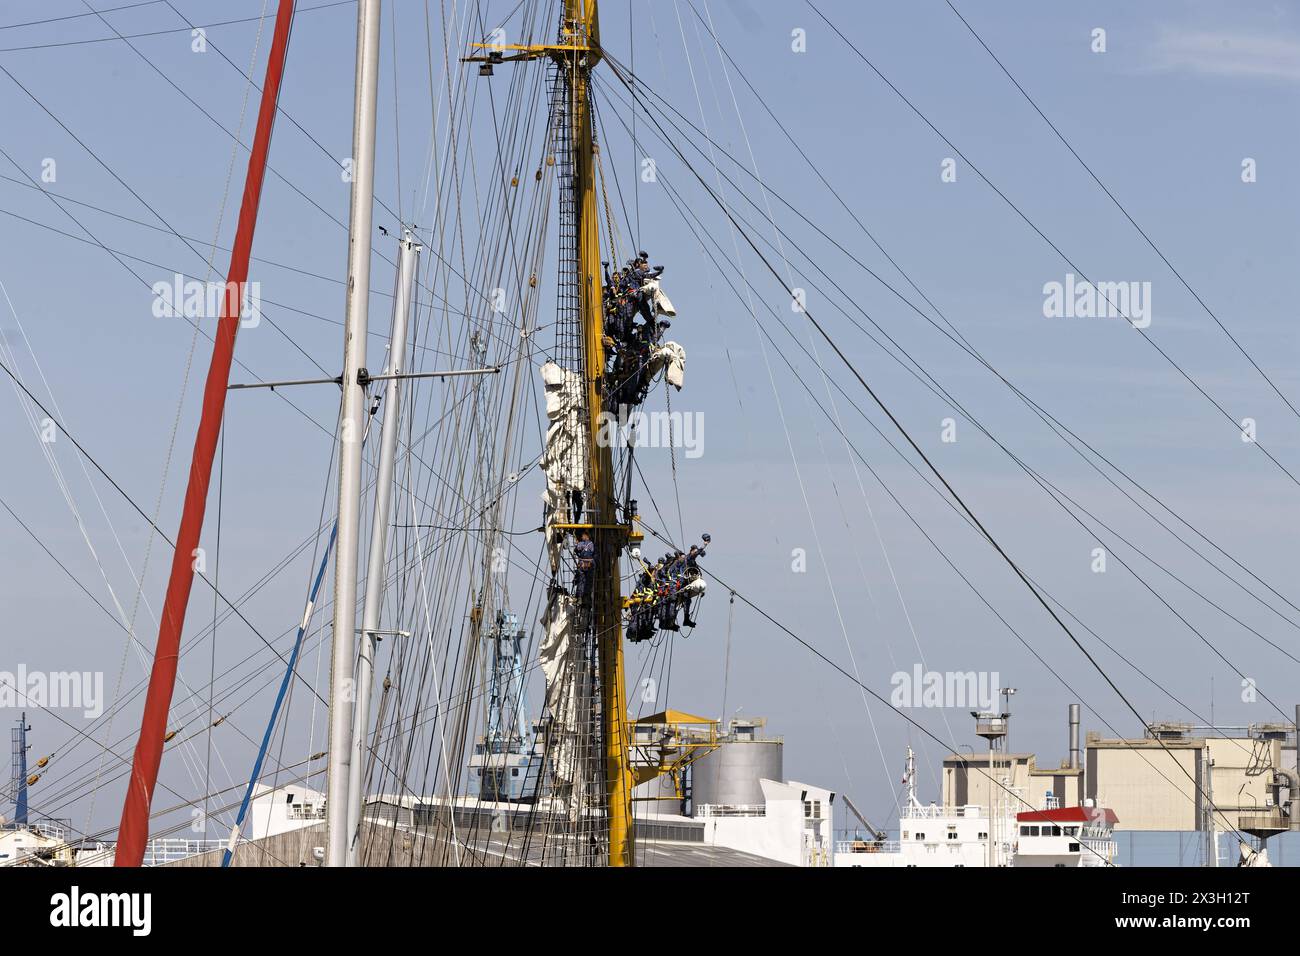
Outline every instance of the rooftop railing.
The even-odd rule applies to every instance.
[[[729,804],[704,804],[695,808],[695,816],[708,818],[727,817],[761,817],[766,815],[766,807],[762,804],[753,805]]]
[[[212,839],[193,840],[168,838],[157,838],[148,842],[142,864],[146,866],[157,866],[220,849],[226,845],[225,841]]]
[[[897,853],[901,851],[901,845],[899,841],[885,841],[846,840],[835,842],[835,853],[841,854]]]

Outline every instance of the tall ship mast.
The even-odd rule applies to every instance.
[[[589,531],[595,550],[589,609],[578,608],[579,633],[596,647],[600,739],[609,865],[632,866],[635,840],[624,677],[620,558],[634,531],[616,501],[611,443],[602,431],[606,387],[601,252],[589,76],[600,60],[597,0],[567,0],[563,25],[552,58],[554,63],[556,120],[565,135],[557,146],[571,155],[571,178],[560,173],[560,323],[577,323],[581,338],[581,368],[585,397],[582,414],[587,428],[585,480],[579,489],[585,506],[580,515],[572,507],[568,522],[555,521],[562,511],[552,509],[549,533]]]
[[[266,168],[295,4],[279,5],[231,277],[209,381],[179,541],[198,540],[229,389],[339,388],[332,500],[338,508],[316,531],[320,559],[255,760],[221,856],[221,866],[239,865],[245,843],[258,840],[259,801],[274,763],[272,744],[288,724],[331,562],[332,588],[326,746],[306,761],[325,782],[320,796],[304,797],[297,820],[323,819],[320,864],[349,867],[389,859],[372,826],[389,805],[416,821],[420,860],[451,864],[513,855],[545,864],[631,866],[637,860],[633,790],[664,775],[682,792],[685,761],[652,757],[629,729],[623,639],[641,643],[690,625],[704,588],[697,548],[644,562],[633,482],[636,434],[625,429],[657,380],[681,389],[685,351],[663,336],[674,310],[644,252],[620,248],[595,131],[591,75],[603,59],[596,0],[565,0],[553,43],[471,43],[480,76],[509,61],[543,61],[546,72],[520,84],[545,94],[546,124],[521,136],[517,165],[542,146],[530,199],[529,256],[523,261],[514,340],[501,329],[502,296],[469,298],[474,283],[442,255],[448,221],[462,210],[439,205],[434,228],[398,220],[392,318],[384,360],[369,362],[372,261],[392,248],[376,240],[376,186],[381,0],[358,3],[347,256],[340,372],[334,377],[230,383],[260,185]],[[117,865],[137,865],[144,858],[151,798],[163,749],[180,732],[167,724],[177,656],[194,571],[178,552],[121,831]],[[506,536],[518,479],[536,465],[542,487],[541,557],[529,572],[544,587],[532,628],[519,626],[507,572],[514,545]],[[437,302],[454,275],[466,285],[466,308],[446,323],[447,351],[428,348],[430,296]],[[423,458],[414,416],[439,404],[447,426],[441,469]],[[520,444],[523,396],[540,385],[546,422],[539,455],[529,457]],[[555,306],[546,345],[538,342],[538,270],[549,247],[555,249]],[[532,661],[546,688],[536,719],[523,712]],[[464,484],[450,495],[422,483],[455,470]],[[421,273],[421,251],[429,246],[439,265],[434,280]],[[427,737],[439,752],[416,764],[416,740]],[[434,369],[421,362],[422,350],[457,358]],[[509,365],[508,385],[490,390],[483,381]],[[712,745],[695,728],[688,748],[695,757]],[[417,392],[430,378],[448,387],[437,399]],[[516,174],[503,194],[507,209],[523,192]],[[461,158],[450,140],[452,176]],[[500,257],[490,278],[504,284]],[[502,780],[523,770],[523,786]],[[469,595],[458,623],[458,594]]]
[[[542,369],[552,424],[544,465],[549,483],[545,530],[553,577],[545,622],[543,657],[571,653],[563,647],[572,639],[590,667],[565,690],[560,667],[547,674],[552,717],[571,714],[574,726],[594,730],[594,754],[560,740],[558,763],[575,818],[590,814],[593,794],[603,793],[604,829],[591,834],[593,846],[603,845],[609,866],[631,866],[635,858],[635,827],[632,806],[633,777],[627,716],[623,645],[622,554],[641,540],[631,502],[617,494],[610,422],[622,410],[613,401],[621,394],[610,374],[607,329],[597,177],[597,148],[593,130],[590,78],[601,58],[597,0],[567,0],[555,45],[490,45],[486,56],[471,57],[487,67],[505,60],[549,60],[551,72],[552,153],[559,191],[559,236],[555,357]],[[590,553],[569,566],[562,553],[565,540],[589,539]],[[569,734],[568,719],[559,719],[558,734]],[[556,700],[555,693],[575,695],[573,702]]]
[[[42,125],[53,121],[124,192],[101,205],[79,200],[80,184],[10,177],[26,201],[52,202],[85,236],[28,216],[11,217],[105,253],[150,289],[150,312],[188,324],[155,337],[162,367],[184,371],[153,510],[135,489],[157,469],[135,454],[118,463],[64,416],[6,288],[17,337],[0,336],[0,359],[98,578],[92,585],[5,502],[0,504],[126,638],[120,661],[94,662],[116,685],[29,766],[26,731],[48,740],[44,695],[82,684],[0,671],[0,703],[24,715],[13,740],[12,819],[0,819],[0,836],[37,863],[106,860],[127,868],[193,858],[208,866],[636,866],[689,857],[687,842],[797,865],[894,866],[1115,866],[1114,830],[1196,829],[1207,866],[1221,861],[1221,837],[1239,840],[1248,866],[1267,866],[1267,840],[1300,829],[1300,778],[1281,758],[1295,748],[1300,709],[1248,676],[1266,669],[1176,602],[1200,602],[1285,655],[1232,601],[1250,601],[1292,625],[1266,567],[1236,557],[1099,449],[1112,430],[1054,414],[1061,380],[1020,387],[964,334],[868,225],[891,212],[822,170],[815,155],[847,132],[828,120],[811,143],[790,121],[817,69],[845,70],[844,46],[946,147],[938,182],[949,193],[986,186],[1065,262],[1064,282],[1046,281],[1031,318],[1107,318],[1143,350],[1154,344],[1148,281],[1093,281],[1021,207],[962,151],[856,44],[866,14],[810,7],[815,56],[804,26],[790,31],[790,85],[745,73],[765,52],[732,43],[751,22],[732,10],[719,31],[707,3],[674,6],[682,46],[661,42],[656,5],[605,7],[605,42],[596,0],[407,7],[368,0],[347,6],[278,0],[240,23],[252,41],[247,73],[227,52],[204,60],[246,91],[236,129],[187,93],[188,76],[153,70],[229,142],[231,161],[209,249],[108,150],[61,119],[66,107],[10,76]],[[1209,722],[1106,637],[1094,606],[1076,615],[1018,536],[1030,501],[982,493],[947,450],[960,430],[1091,553],[1092,587],[1124,585],[1186,631],[1275,715],[1230,728]],[[970,647],[993,658],[1009,634],[1073,692],[1051,652],[1102,678],[1123,709],[1081,699],[1070,710],[1070,757],[1057,769],[1008,748],[1009,689],[991,672],[931,670],[921,637],[952,622],[910,611],[905,593],[934,569],[960,589],[942,614],[991,616],[970,626]],[[905,772],[889,818],[863,795],[784,778],[782,739],[756,714],[796,694],[784,665],[829,675],[859,703],[890,781],[877,715],[908,725]],[[678,468],[699,411],[672,411],[684,383],[686,349],[667,335],[677,313],[659,281],[688,256],[682,341],[718,359],[695,399],[725,414],[723,459]],[[1088,508],[1004,431],[1000,398],[1102,480]],[[296,16],[321,25],[296,63],[327,63],[353,113],[304,111],[289,49]],[[712,537],[687,535],[689,511],[729,519],[775,600],[728,570],[700,565]],[[720,668],[719,707],[667,699],[674,649],[696,632],[701,611],[713,612],[676,667]],[[143,270],[171,267],[73,217],[80,210],[150,232],[177,256],[174,292]],[[732,674],[735,616],[740,634],[762,636],[764,701],[750,695],[754,673]],[[114,28],[114,36],[7,47],[10,54],[63,47],[149,56]],[[969,707],[988,754],[967,753],[942,711]],[[1227,441],[1275,460],[1232,401]],[[1174,556],[1222,576],[1231,600],[1175,574]],[[99,511],[83,515],[59,457],[75,457]],[[764,486],[773,451],[754,442],[753,423],[791,467],[791,486]],[[1009,603],[1020,600],[1060,645],[1032,644]],[[176,478],[175,440],[197,410],[187,480]],[[1166,720],[1131,688],[1163,695],[1197,721]],[[112,9],[3,26],[24,30],[81,19],[99,29]],[[1172,350],[1152,355],[1225,412]],[[848,842],[833,839],[839,806],[863,824]],[[212,347],[199,403],[190,375],[205,341]],[[912,230],[929,200],[900,181]],[[937,438],[915,424],[930,401],[944,413]],[[185,20],[195,47],[235,44]],[[145,535],[138,563],[114,507]],[[993,231],[962,255],[992,255],[1006,239]],[[1130,680],[1083,635],[1094,637],[1146,683]],[[261,298],[260,282],[284,272],[295,285]],[[930,791],[917,770],[938,762],[945,781]],[[879,681],[881,651],[898,667],[888,693]],[[901,530],[908,543],[896,566],[886,541]],[[756,523],[745,487],[772,504]],[[1173,785],[1176,808],[1145,806]],[[1103,729],[1078,736],[1083,707]],[[1192,293],[1147,231],[1137,232]],[[831,234],[857,225],[870,245]],[[707,580],[731,600],[710,608]],[[334,65],[355,56],[351,86]],[[876,169],[851,184],[874,192]]]

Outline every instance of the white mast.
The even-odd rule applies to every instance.
[[[1206,808],[1205,821],[1206,846],[1205,850],[1206,856],[1205,867],[1218,867],[1218,847],[1213,790],[1213,771],[1215,763],[1213,759],[1208,759],[1209,745],[1208,740],[1203,752],[1206,754],[1205,765],[1206,792],[1205,797]]]
[[[380,30],[380,0],[359,0],[348,270],[346,298],[338,486],[338,530],[335,579],[328,758],[326,866],[346,866],[348,837],[347,818],[353,719],[357,570],[363,434],[366,414],[365,389],[359,378],[365,364],[368,323],[377,92]]]
[[[361,646],[356,673],[356,700],[351,749],[347,813],[347,866],[359,864],[359,833],[364,801],[364,756],[370,717],[375,649],[384,593],[387,534],[400,414],[401,379],[392,377],[386,379],[377,480],[360,636]],[[405,372],[406,335],[414,280],[418,270],[419,246],[407,228],[399,242],[400,250],[397,297],[395,301],[386,375],[396,376]]]
[[[915,764],[914,753],[909,744],[907,751],[905,770],[905,783],[907,798],[907,804],[909,811],[918,809],[920,804],[916,795],[915,776]]]

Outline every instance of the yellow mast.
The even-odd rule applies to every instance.
[[[595,162],[588,75],[601,57],[597,0],[565,0],[565,18],[557,45],[473,44],[494,53],[492,57],[466,57],[473,62],[500,62],[551,56],[563,64],[569,79],[580,299],[586,378],[590,458],[588,514],[592,523],[565,525],[576,532],[589,527],[596,550],[592,612],[595,636],[599,644],[603,755],[610,866],[634,866],[633,775],[630,762],[621,623],[622,598],[618,556],[635,529],[620,523],[613,483],[612,449],[600,437],[602,403],[601,382],[606,360],[603,342],[603,291]],[[504,51],[518,51],[503,57]]]
[[[610,866],[631,866],[634,862],[634,823],[631,810],[633,779],[630,765],[621,623],[622,602],[619,557],[631,529],[617,525],[618,506],[613,487],[612,451],[608,441],[600,441],[601,381],[606,362],[603,341],[603,296],[594,146],[587,74],[600,58],[597,0],[566,0],[566,19],[578,43],[585,41],[587,56],[577,58],[571,79],[578,257],[589,417],[590,485],[592,496],[589,513],[598,521],[592,532],[597,554],[594,575],[593,611],[594,631],[599,647],[606,797]]]

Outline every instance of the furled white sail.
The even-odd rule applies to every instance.
[[[658,279],[649,279],[641,287],[642,293],[648,297],[648,301],[652,303],[656,315],[663,315],[674,318],[677,314],[670,300],[662,290]]]
[[[579,735],[582,723],[580,711],[586,703],[581,692],[581,648],[575,639],[575,615],[580,612],[573,597],[558,590],[552,593],[542,619],[543,633],[538,659],[546,682],[546,711],[550,718],[549,760],[557,797],[567,802],[570,813],[575,813],[581,784]],[[551,570],[557,572],[568,531],[554,526],[576,520],[585,483],[589,440],[584,408],[582,375],[548,361],[541,368],[549,426],[541,466],[546,478],[546,538]]]
[[[684,348],[675,341],[666,341],[655,347],[652,352],[649,365],[649,373],[652,377],[663,370],[667,381],[677,389],[681,389],[684,383],[684,370],[686,355]]]
[[[572,786],[577,772],[578,752],[577,748],[580,650],[573,638],[573,597],[556,592],[552,597],[542,617],[543,634],[538,653],[539,663],[545,679],[546,691],[545,707],[551,719],[549,750],[553,779],[562,791]]]
[[[582,493],[585,483],[589,441],[583,407],[583,382],[580,373],[568,371],[553,362],[547,362],[541,368],[549,426],[541,466],[548,482],[544,496],[546,506],[547,542],[552,572],[558,569],[564,533],[551,527],[556,523],[574,519],[574,492]]]

